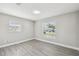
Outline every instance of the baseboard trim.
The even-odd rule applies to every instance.
[[[36,38],[36,40],[37,40],[45,42],[56,45],[68,48],[79,51],[79,48],[67,45],[66,45],[59,43],[49,41]]]
[[[4,44],[2,45],[0,45],[0,49],[1,48],[13,45],[25,42],[31,40],[35,39],[33,38],[28,38],[28,39],[20,41],[13,42]]]
[[[1,48],[13,45],[21,43],[28,41],[33,40],[33,39],[45,42],[56,45],[68,48],[79,51],[79,48],[67,45],[66,45],[59,43],[49,41],[37,38],[28,38],[28,39],[20,41],[16,42],[18,41],[15,42],[2,45],[0,45],[0,49]]]

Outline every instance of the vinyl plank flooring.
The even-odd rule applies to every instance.
[[[79,51],[74,50],[63,47],[51,44],[44,42],[36,40],[32,40],[22,43],[10,46],[2,48],[0,48],[0,56],[79,56]]]

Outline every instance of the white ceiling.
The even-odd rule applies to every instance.
[[[49,17],[58,15],[70,12],[73,12],[79,10],[79,4],[77,3],[23,3],[19,5],[16,5],[16,3],[0,3],[0,12],[5,13],[7,14],[16,16],[28,19],[33,20],[37,20]],[[33,13],[34,10],[39,10],[40,12],[40,14],[36,14],[38,15],[34,14]]]

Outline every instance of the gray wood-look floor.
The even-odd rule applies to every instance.
[[[10,46],[2,48],[0,48],[0,56],[79,56],[79,51],[74,50],[62,47],[51,44],[44,42],[43,42],[36,40],[32,40],[22,43]]]

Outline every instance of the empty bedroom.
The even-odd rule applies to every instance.
[[[0,56],[79,56],[79,3],[0,3]]]

